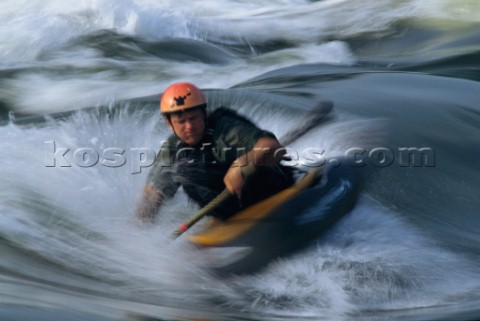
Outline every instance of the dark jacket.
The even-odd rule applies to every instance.
[[[165,199],[172,197],[181,185],[187,195],[200,206],[202,207],[225,189],[223,179],[230,166],[240,156],[251,150],[258,140],[263,137],[275,137],[272,133],[258,128],[252,122],[229,109],[221,107],[211,113],[207,119],[207,124],[204,136],[199,144],[193,147],[184,143],[173,134],[163,143],[147,180],[152,183]],[[293,183],[293,176],[290,169],[279,165],[269,168],[259,167],[256,173],[247,183],[242,193],[241,201],[233,197],[212,215],[222,218],[227,218],[236,212],[289,186]]]

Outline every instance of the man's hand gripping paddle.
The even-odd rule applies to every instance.
[[[280,141],[284,146],[289,145],[304,135],[312,129],[329,119],[329,115],[333,107],[333,103],[329,101],[322,101],[317,104],[305,115],[305,119],[299,127],[293,129],[284,135]],[[202,218],[216,208],[232,195],[226,188],[223,191],[188,220],[181,224],[179,228],[171,233],[171,236],[175,238],[181,235]]]

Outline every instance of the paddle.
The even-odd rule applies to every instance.
[[[329,101],[323,101],[316,104],[305,116],[305,120],[296,128],[286,133],[279,141],[285,146],[290,144],[304,135],[312,129],[328,119],[328,115],[333,108],[333,103]],[[202,218],[220,205],[232,195],[226,188],[223,191],[188,220],[181,224],[179,228],[171,233],[171,236],[175,238],[181,235]]]

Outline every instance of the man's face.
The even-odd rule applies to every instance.
[[[182,141],[189,145],[193,146],[199,143],[202,138],[204,134],[205,128],[205,123],[204,119],[205,115],[203,111],[198,109],[191,111],[187,111],[179,115],[174,114],[170,116],[170,123],[167,119],[167,123],[170,127]]]

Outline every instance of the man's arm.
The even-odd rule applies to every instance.
[[[140,201],[137,205],[135,214],[137,221],[141,224],[153,223],[156,215],[158,211],[163,203],[163,198],[161,193],[156,189],[152,183],[147,183],[144,188],[143,195]]]
[[[152,167],[149,173],[144,186],[143,193],[136,207],[135,213],[135,217],[140,225],[151,223],[153,223],[156,216],[163,203],[174,196],[180,185],[173,178],[173,170],[174,158],[171,156],[176,154],[171,150],[171,146],[175,146],[176,136],[171,136],[168,140],[163,143]]]
[[[227,172],[224,178],[224,182],[229,192],[236,195],[240,198],[242,189],[245,184],[247,176],[248,176],[254,172],[256,167],[263,166],[272,166],[279,162],[286,153],[283,147],[275,137],[262,137],[257,142],[253,148],[247,153],[236,160]]]

